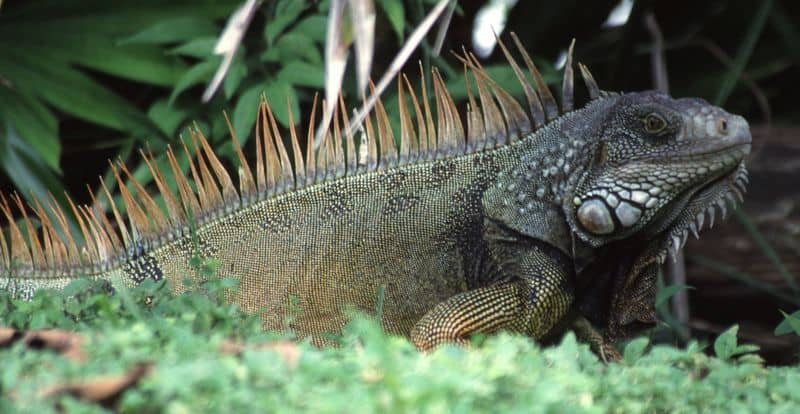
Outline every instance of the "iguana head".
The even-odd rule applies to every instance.
[[[643,92],[620,95],[610,94],[599,99],[607,101],[599,106],[602,121],[593,136],[587,137],[588,167],[579,172],[563,202],[563,208],[574,234],[589,245],[599,247],[617,243],[640,244],[643,256],[629,275],[622,275],[614,288],[608,326],[618,328],[639,322],[653,322],[652,304],[655,287],[654,272],[639,272],[649,264],[664,260],[669,249],[676,251],[684,244],[690,230],[696,235],[706,222],[713,223],[716,206],[725,214],[725,199],[741,198],[747,178],[743,162],[751,147],[751,136],[747,120],[697,98],[674,99],[660,92]]]
[[[742,161],[751,148],[751,137],[747,121],[697,98],[674,99],[659,92],[643,92],[610,97],[616,101],[610,108],[591,146],[591,166],[583,172],[564,207],[576,233],[585,241],[596,247],[617,240],[640,236],[646,240],[673,228],[676,220],[690,204],[701,201],[707,209],[729,192],[738,193],[737,179],[743,174]],[[680,223],[686,225],[676,235],[689,231],[690,223]]]

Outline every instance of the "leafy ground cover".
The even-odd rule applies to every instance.
[[[0,297],[0,344],[0,412],[242,412],[715,412],[796,412],[800,406],[800,371],[795,367],[765,367],[752,346],[737,344],[735,326],[710,345],[716,356],[707,356],[702,345],[692,342],[685,350],[663,345],[650,346],[646,338],[634,339],[624,347],[624,361],[605,365],[570,333],[556,346],[542,348],[524,337],[502,334],[483,338],[469,348],[443,347],[429,354],[418,353],[406,339],[385,335],[373,320],[364,315],[355,317],[339,339],[342,346],[321,349],[303,341],[290,341],[291,333],[262,332],[258,316],[245,314],[222,299],[224,290],[236,287],[234,281],[214,279],[197,285],[193,294],[168,295],[163,284],[151,282],[109,296],[104,285],[83,280],[75,282],[64,292],[40,292],[31,303]]]

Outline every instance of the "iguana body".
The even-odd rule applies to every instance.
[[[340,137],[337,124],[321,148],[302,157],[294,129],[287,152],[267,106],[262,104],[257,129],[256,169],[254,173],[240,153],[239,192],[198,131],[192,134],[199,158],[190,166],[196,191],[183,176],[171,151],[168,155],[178,187],[177,195],[168,188],[163,173],[148,160],[167,207],[164,213],[135,181],[127,188],[118,177],[130,224],[112,206],[114,226],[94,208],[74,208],[89,243],[80,251],[72,240],[61,241],[51,220],[42,220],[43,229],[34,240],[27,240],[12,221],[9,240],[2,239],[0,286],[25,296],[41,287],[61,287],[79,275],[136,283],[146,278],[169,279],[179,292],[185,277],[197,275],[196,257],[215,258],[219,276],[240,278],[240,288],[230,297],[247,311],[262,312],[265,328],[290,329],[319,341],[344,325],[348,306],[374,313],[378,307],[386,330],[410,336],[421,349],[447,341],[461,341],[473,333],[509,329],[540,338],[578,314],[588,318],[613,338],[638,322],[651,322],[655,267],[669,246],[678,247],[712,204],[737,191],[746,178],[740,162],[749,150],[750,136],[745,120],[697,100],[675,100],[657,93],[624,95],[600,93],[587,71],[581,66],[592,100],[581,109],[573,110],[571,58],[564,79],[564,96],[560,110],[525,53],[520,48],[537,84],[535,89],[512,59],[530,107],[527,111],[490,79],[471,57],[464,60],[475,76],[479,100],[470,97],[466,131],[438,73],[434,72],[435,119],[425,97],[407,104],[400,84],[402,130],[398,149],[382,105],[376,107],[377,134],[368,119],[359,158],[353,136]],[[300,308],[286,327],[290,307]],[[11,208],[4,202],[3,210],[10,220]],[[57,223],[65,222],[62,212],[55,213]],[[33,208],[42,217],[42,207]]]

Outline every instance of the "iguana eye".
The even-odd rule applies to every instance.
[[[652,134],[656,134],[660,132],[666,128],[667,124],[665,120],[660,116],[654,113],[649,113],[643,120],[644,125],[646,132]]]

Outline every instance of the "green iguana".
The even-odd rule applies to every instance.
[[[50,202],[51,218],[38,200],[31,208],[41,225],[38,231],[18,195],[0,205],[9,223],[9,235],[0,237],[0,288],[26,298],[39,288],[59,288],[81,276],[136,284],[148,278],[169,280],[176,291],[184,291],[183,278],[198,274],[192,259],[198,255],[216,259],[220,276],[239,278],[240,286],[229,298],[250,312],[262,312],[265,328],[285,329],[285,315],[294,297],[300,310],[288,327],[323,344],[325,333],[338,331],[345,323],[347,306],[373,312],[382,297],[381,323],[387,331],[409,336],[420,349],[429,349],[443,342],[463,342],[475,332],[518,331],[540,340],[568,325],[581,329],[590,341],[612,340],[652,321],[656,269],[669,249],[679,250],[689,233],[702,229],[706,218],[713,224],[716,206],[725,213],[725,198],[740,197],[748,178],[742,160],[750,151],[751,138],[747,121],[699,99],[674,99],[657,91],[623,94],[600,91],[586,66],[578,65],[591,99],[579,109],[574,109],[572,47],[564,73],[560,107],[517,38],[513,36],[533,83],[504,46],[500,44],[525,93],[527,110],[490,78],[471,53],[463,55],[469,95],[464,125],[438,71],[433,70],[432,106],[424,82],[418,95],[405,77],[398,79],[400,134],[397,140],[381,103],[366,120],[359,140],[339,127],[349,123],[341,98],[333,127],[317,151],[310,143],[303,152],[294,127],[283,140],[267,103],[261,104],[256,127],[256,169],[252,169],[233,135],[239,159],[239,190],[198,129],[191,131],[196,157],[190,167],[191,179],[184,176],[171,149],[167,154],[172,173],[159,170],[151,155],[144,155],[166,207],[164,211],[123,165],[113,168],[128,215],[123,218],[103,182],[111,213],[109,218],[96,207],[71,205],[86,243],[78,244],[70,233],[65,212]],[[17,208],[23,213],[25,233],[12,219]],[[167,173],[177,182],[177,193],[167,185]]]

